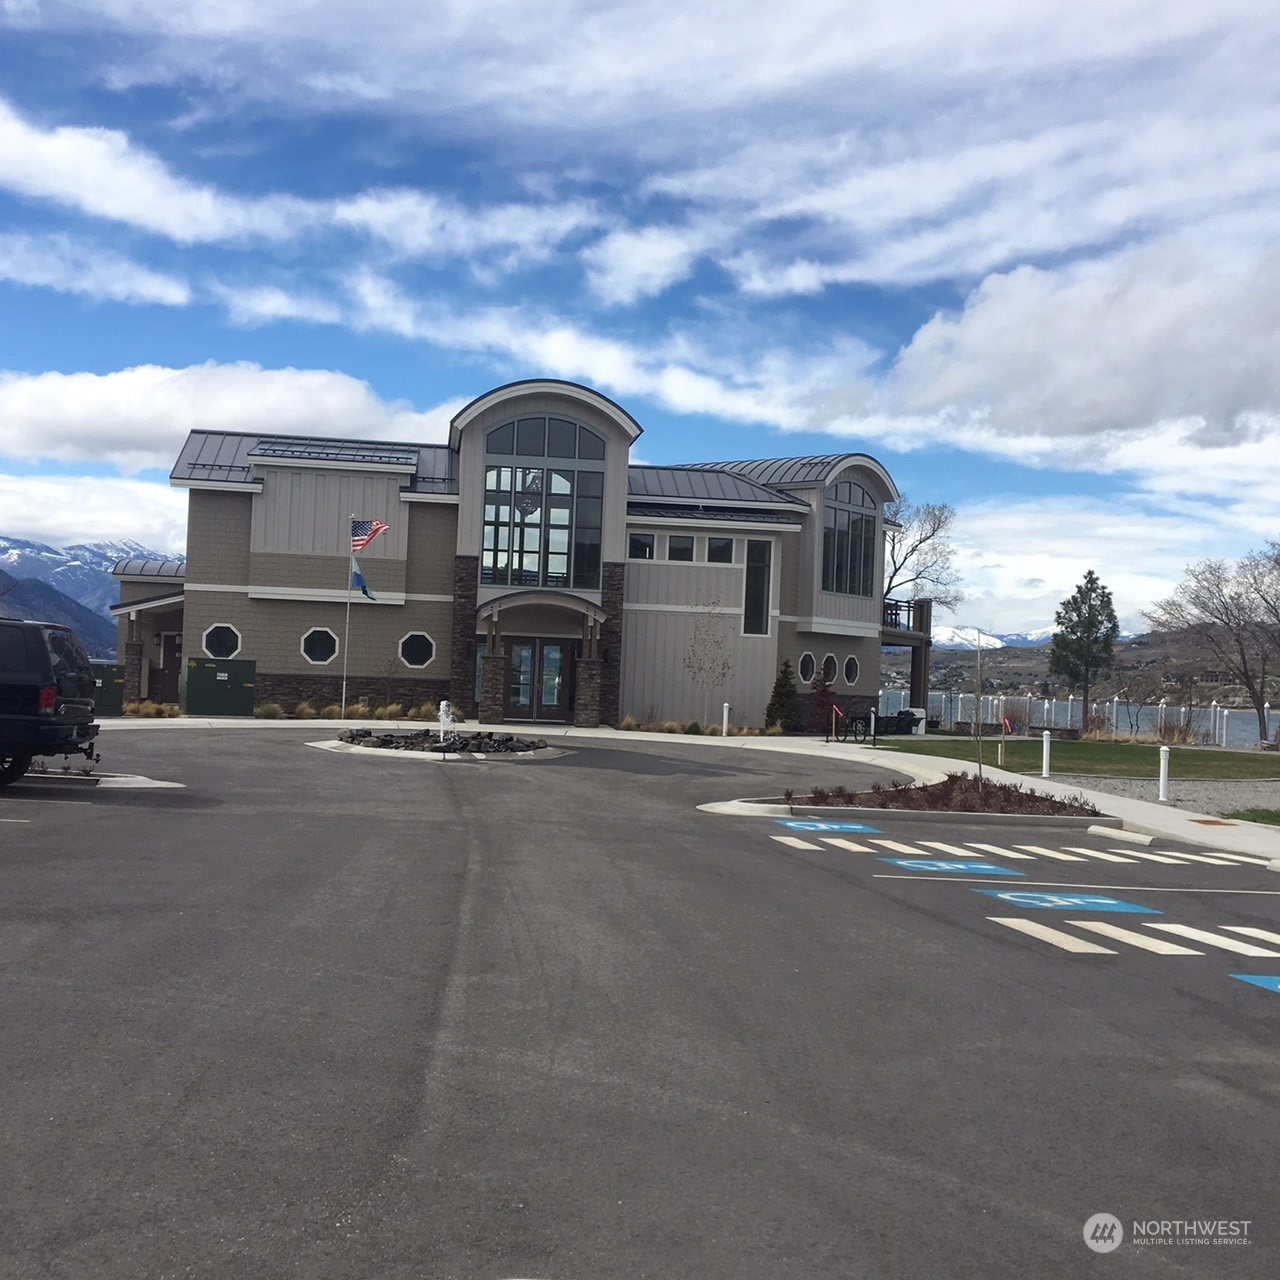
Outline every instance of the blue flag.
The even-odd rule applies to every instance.
[[[351,588],[357,588],[369,599],[376,602],[376,598],[371,592],[354,556],[351,556]]]

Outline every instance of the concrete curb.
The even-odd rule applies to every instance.
[[[1125,836],[1122,819],[1091,816],[998,814],[845,806],[810,806],[790,805],[765,801],[736,800],[724,802],[713,802],[697,806],[699,811],[731,816],[817,817],[823,819],[850,819],[868,823],[874,820],[884,821],[889,817],[952,825],[1025,825],[1029,823],[1072,829],[1098,830],[1099,834]]]

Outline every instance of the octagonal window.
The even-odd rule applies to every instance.
[[[207,656],[217,659],[232,659],[240,652],[242,645],[242,637],[236,628],[229,624],[215,624],[207,629],[202,635],[202,647]]]
[[[302,638],[300,646],[302,654],[307,661],[315,665],[323,665],[333,660],[338,651],[338,640],[335,633],[324,626],[310,629]]]
[[[422,668],[430,664],[435,656],[435,645],[431,637],[425,633],[409,633],[399,641],[399,657],[406,666],[413,668]]]
[[[857,659],[853,654],[846,657],[844,664],[844,677],[845,683],[851,686],[855,685],[857,681],[859,673],[859,664]]]
[[[827,683],[829,684],[835,681],[838,671],[837,658],[832,654],[828,654],[823,658],[822,669],[823,676]]]
[[[816,666],[814,657],[812,653],[806,652],[799,658],[798,672],[799,680],[805,684],[811,683],[814,678]]]

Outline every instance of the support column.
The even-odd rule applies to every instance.
[[[486,653],[481,659],[481,693],[479,709],[479,720],[486,724],[499,724],[503,722],[505,710],[505,689],[507,666],[506,654],[501,653]]]
[[[141,700],[143,645],[141,641],[129,640],[123,646],[124,686],[124,701],[135,702]]]
[[[450,685],[449,697],[458,718],[473,718],[477,713],[475,690],[475,660],[476,646],[475,623],[479,566],[478,556],[455,556],[453,607],[451,638]]]
[[[599,658],[580,658],[576,664],[573,724],[577,727],[590,728],[599,727],[601,723],[601,693],[603,664]]]

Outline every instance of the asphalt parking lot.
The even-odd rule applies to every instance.
[[[878,774],[753,752],[569,740],[547,758],[440,763],[317,752],[315,728],[272,732],[129,730],[105,735],[103,768],[180,786],[112,790],[29,778],[0,795],[0,963],[4,1008],[0,1273],[18,1276],[1075,1276],[1105,1265],[1119,1275],[1271,1276],[1280,1264],[1273,1138],[1280,1083],[1280,883],[1257,860],[1043,824],[722,816],[696,805],[811,785],[862,785]],[[1133,1241],[1135,1222],[1248,1222],[1231,1243]],[[1128,1238],[1106,1257],[1085,1246],[1083,1224],[1096,1212],[1115,1214]]]

